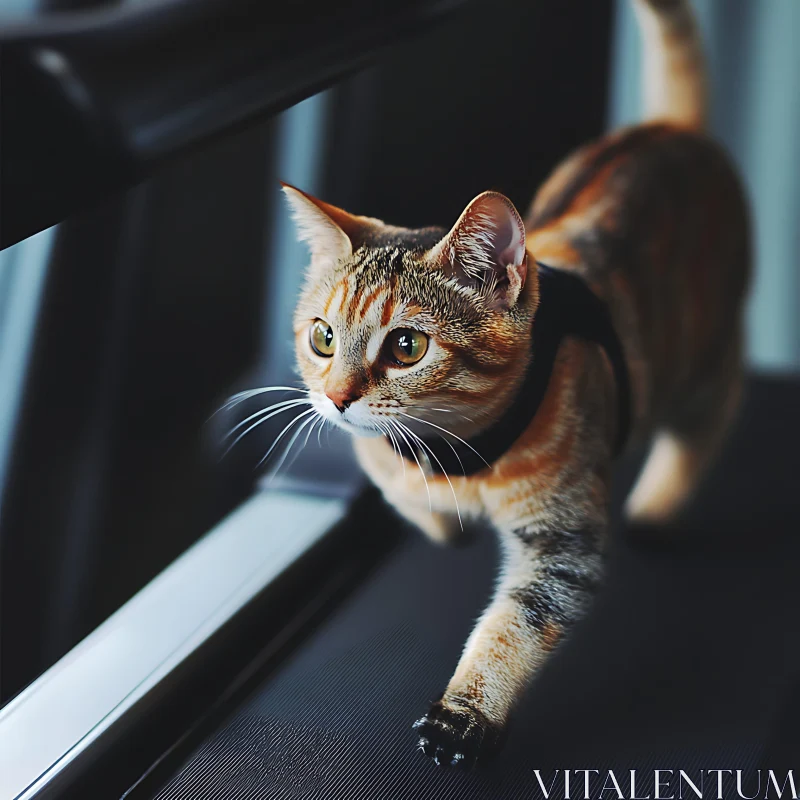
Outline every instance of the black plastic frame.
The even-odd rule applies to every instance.
[[[166,160],[275,113],[325,87],[366,63],[391,43],[430,24],[461,4],[461,0],[355,0],[345,5],[306,0],[278,5],[250,0],[163,0],[155,2],[53,14],[21,24],[0,26],[0,69],[2,73],[2,162],[0,166],[0,247],[5,247],[54,224],[110,192],[141,181]]]
[[[205,424],[232,384],[256,359],[264,284],[265,217],[278,192],[265,181],[272,153],[272,126],[259,125],[162,170],[158,177],[73,217],[58,228],[42,299],[5,490],[0,531],[0,702],[6,701],[71,648],[252,491],[257,475],[234,454],[221,463]]]
[[[186,661],[54,778],[36,797],[41,799],[78,800],[89,797],[119,797],[135,783],[133,794],[158,785],[239,700],[318,627],[357,584],[359,576],[370,570],[394,545],[403,529],[375,490],[367,489],[354,498],[346,516],[303,556],[222,627]],[[382,537],[373,536],[375,521],[380,520]]]

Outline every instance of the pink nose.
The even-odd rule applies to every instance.
[[[339,387],[326,390],[326,396],[332,401],[339,411],[343,413],[350,405],[362,396],[358,389],[352,386],[346,386],[344,387]]]

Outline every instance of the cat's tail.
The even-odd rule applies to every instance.
[[[644,109],[646,119],[667,121],[698,129],[704,127],[706,115],[706,81],[704,60],[700,38],[695,19],[689,0],[633,0],[643,42],[643,69]]]

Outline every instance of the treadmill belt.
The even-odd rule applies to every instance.
[[[128,795],[131,799],[280,798],[502,799],[543,796],[534,769],[548,786],[555,769],[598,770],[590,796],[597,797],[608,768],[628,779],[628,769],[642,770],[637,794],[653,796],[653,769],[682,769],[696,781],[700,770],[737,769],[754,778],[794,676],[800,674],[800,619],[797,596],[797,566],[800,562],[800,505],[796,496],[800,471],[800,432],[792,416],[800,405],[800,387],[761,382],[752,385],[743,420],[684,526],[672,532],[614,531],[607,584],[591,612],[545,666],[513,716],[505,749],[491,762],[469,773],[438,767],[416,750],[411,724],[444,689],[473,623],[490,596],[498,558],[491,532],[482,530],[467,547],[441,549],[408,528],[398,545],[326,619],[183,763],[172,765],[172,775],[154,790],[145,781]],[[716,776],[705,774],[706,796],[716,796]],[[573,777],[575,797],[583,797],[583,774]]]

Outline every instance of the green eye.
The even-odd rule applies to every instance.
[[[315,353],[323,357],[332,357],[335,351],[335,338],[332,328],[328,323],[321,319],[316,319],[312,324],[310,328],[310,344]]]
[[[421,332],[411,329],[397,329],[389,334],[386,341],[388,353],[394,361],[404,366],[408,366],[419,362],[427,352],[428,346],[428,337]]]

